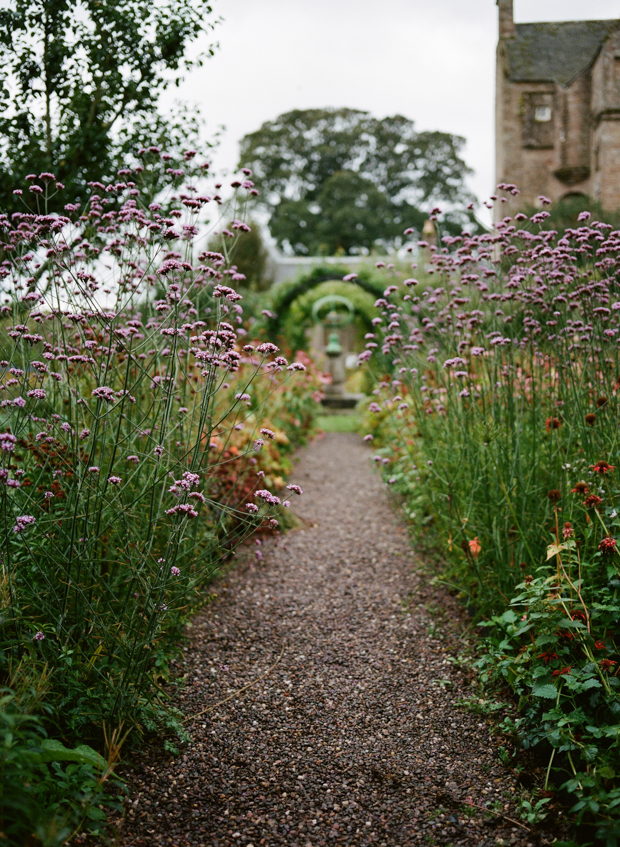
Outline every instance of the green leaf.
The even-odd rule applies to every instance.
[[[545,684],[538,686],[534,686],[531,693],[535,696],[550,699],[555,699],[558,693],[558,689],[552,684]]]
[[[86,745],[80,745],[72,749],[66,748],[60,741],[53,739],[46,739],[41,742],[41,752],[37,754],[38,761],[47,763],[48,762],[70,761],[89,765],[99,770],[105,769],[106,765],[105,759],[98,753],[90,747]]]

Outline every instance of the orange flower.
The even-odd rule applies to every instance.
[[[548,432],[549,432],[553,429],[557,429],[563,424],[558,418],[552,417],[546,418],[545,425]]]
[[[476,559],[480,553],[482,548],[479,542],[478,537],[474,537],[473,539],[469,540],[468,545],[469,545],[469,549],[473,558]]]

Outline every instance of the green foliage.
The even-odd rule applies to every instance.
[[[325,283],[335,286],[342,286],[347,297],[352,298],[360,305],[362,314],[369,316],[370,300],[362,295],[366,292],[373,300],[383,295],[384,287],[382,280],[367,267],[360,269],[352,285],[342,282],[349,272],[346,267],[325,264],[313,267],[309,273],[301,274],[295,279],[282,282],[271,287],[262,301],[264,311],[261,319],[256,324],[256,331],[266,331],[272,336],[284,333],[285,324],[290,324],[290,313],[299,299],[311,305],[315,302],[312,292]],[[297,346],[305,346],[305,334],[294,327],[294,341],[290,342],[293,349]],[[303,309],[303,316],[308,319],[309,315],[307,307]]]
[[[288,313],[281,322],[281,332],[293,349],[306,349],[308,341],[306,331],[314,325],[314,318],[312,312],[314,304],[323,297],[329,295],[337,295],[346,297],[353,304],[355,311],[354,324],[360,349],[363,345],[363,335],[371,329],[371,319],[377,315],[374,306],[374,298],[370,293],[351,283],[336,280],[321,283],[302,294],[294,300]]]
[[[0,241],[7,257],[0,268],[3,302],[0,306],[0,651],[2,683],[12,685],[10,667],[28,668],[31,679],[50,673],[43,704],[51,740],[42,738],[17,757],[37,772],[36,784],[54,780],[59,795],[41,794],[41,818],[48,822],[57,804],[88,791],[82,785],[103,768],[99,754],[86,745],[102,748],[102,728],[123,723],[135,735],[155,733],[187,740],[159,682],[169,677],[169,663],[183,642],[187,618],[210,597],[203,588],[240,542],[256,531],[277,532],[280,500],[265,488],[283,489],[295,447],[312,432],[320,386],[308,359],[289,365],[274,344],[250,344],[237,292],[224,283],[235,282],[221,256],[198,248],[193,240],[207,223],[195,183],[205,172],[188,157],[171,177],[172,188],[182,179],[187,195],[169,203],[166,219],[159,204],[147,206],[140,191],[124,185],[112,196],[94,193],[80,206],[68,204],[68,215],[0,215]],[[152,153],[129,176],[138,184],[158,180],[169,160]],[[45,178],[36,181],[43,210],[54,183]],[[98,802],[87,806],[89,819],[105,816]],[[27,731],[35,719],[14,718]],[[14,714],[7,700],[7,722]]]
[[[389,460],[383,470],[421,536],[432,539],[445,561],[442,578],[461,591],[469,610],[485,629],[488,654],[478,665],[485,681],[498,680],[511,687],[519,700],[519,717],[503,727],[523,748],[534,748],[547,760],[547,785],[570,804],[575,820],[595,825],[597,838],[613,845],[620,834],[618,719],[620,715],[620,586],[619,375],[616,236],[605,223],[581,221],[562,236],[537,228],[551,219],[537,211],[529,222],[502,222],[494,234],[443,239],[446,246],[432,258],[436,279],[423,290],[412,282],[407,296],[396,290],[381,303],[384,328],[377,338],[391,354],[389,371],[377,363],[379,393],[369,408],[366,424],[376,440],[378,456]],[[546,814],[546,803],[527,801],[521,810],[525,820],[534,824]]]
[[[272,283],[268,273],[268,264],[269,254],[261,234],[260,225],[249,220],[250,232],[239,231],[231,238],[223,234],[213,237],[209,242],[209,249],[224,255],[228,264],[235,267],[239,274],[243,275],[245,279],[239,281],[238,287],[245,291],[254,292],[261,292],[267,290]]]
[[[5,844],[19,847],[34,838],[45,847],[60,847],[77,827],[83,826],[94,833],[101,832],[106,820],[106,809],[119,811],[121,799],[104,792],[104,784],[109,775],[106,761],[90,747],[81,745],[74,749],[67,749],[61,742],[47,737],[42,720],[27,710],[13,691],[4,688],[0,693],[0,829]]]
[[[411,226],[420,231],[428,212],[421,211],[441,202],[452,206],[469,198],[463,181],[471,171],[460,157],[464,139],[443,132],[417,132],[412,121],[399,115],[379,120],[362,111],[344,108],[297,110],[284,114],[242,139],[240,161],[254,168],[253,178],[262,195],[261,203],[270,213],[270,230],[280,246],[290,248],[297,254],[325,255],[352,254],[378,248],[388,252],[401,242],[404,229]]]
[[[147,4],[133,0],[86,0],[80,4],[66,0],[9,0],[0,13],[0,208],[7,210],[20,208],[12,194],[13,187],[22,185],[27,174],[52,171],[67,188],[72,198],[85,199],[87,180],[110,181],[131,152],[144,143],[186,141],[193,133],[183,113],[176,122],[157,114],[157,99],[162,89],[181,80],[183,72],[203,61],[204,53],[192,61],[187,59],[187,49],[210,25],[211,6],[208,0],[167,0]]]

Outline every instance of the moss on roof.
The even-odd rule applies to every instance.
[[[509,77],[512,81],[523,82],[553,82],[565,86],[592,64],[601,46],[610,32],[619,26],[620,22],[615,20],[516,24],[516,38],[506,40]]]

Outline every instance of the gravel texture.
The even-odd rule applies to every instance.
[[[176,670],[187,677],[177,705],[188,716],[217,703],[275,667],[257,683],[207,714],[187,722],[194,742],[173,758],[157,746],[145,747],[133,761],[128,809],[119,844],[128,845],[201,845],[208,847],[294,845],[535,845],[551,842],[551,831],[529,830],[475,807],[488,806],[508,818],[520,819],[515,806],[522,791],[515,772],[500,764],[497,750],[502,742],[486,718],[456,705],[459,698],[471,696],[467,669],[452,661],[462,650],[462,615],[455,601],[430,586],[428,577],[416,564],[406,531],[393,511],[383,483],[371,467],[370,454],[357,435],[333,433],[319,439],[303,452],[293,480],[306,492],[292,504],[301,524],[276,546],[272,541],[262,544],[262,560],[233,569],[214,587],[219,596],[192,623],[189,646]]]

